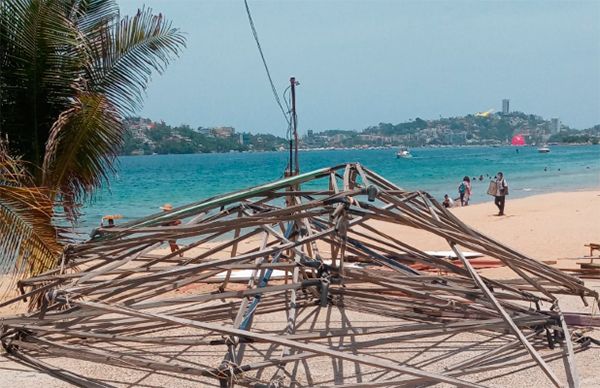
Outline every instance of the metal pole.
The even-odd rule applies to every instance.
[[[295,87],[298,83],[296,81],[295,77],[290,77],[291,95],[292,122],[293,128],[294,150],[294,160],[295,168],[294,172],[297,176],[299,173],[298,148],[298,140],[297,125],[296,104],[295,91]]]

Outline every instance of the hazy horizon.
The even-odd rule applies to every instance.
[[[278,2],[249,0],[256,27],[279,94],[287,87],[289,76],[299,79],[298,96],[299,130],[349,129],[358,130],[382,122],[400,123],[418,117],[425,119],[460,116],[490,109],[500,111],[502,98],[510,99],[511,109],[539,115],[545,118],[559,117],[563,123],[579,130],[600,124],[600,2],[546,1],[483,2],[473,1],[448,2],[380,1]],[[193,127],[228,125],[240,131],[263,132],[284,136],[286,124],[273,99],[247,19],[243,1],[210,1],[118,0],[123,14],[131,14],[144,4],[163,14],[187,35],[188,46],[163,76],[155,76],[150,85],[144,108],[138,115],[174,125],[187,124]]]

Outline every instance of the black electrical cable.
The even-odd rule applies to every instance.
[[[291,122],[288,116],[289,112],[286,112],[282,104],[273,82],[266,60],[262,50],[258,36],[251,14],[249,6],[247,0],[244,0],[244,2],[248,18],[253,35],[258,49],[266,72],[272,91],[274,97],[277,104],[282,112],[285,119],[288,125],[288,127],[291,126]]]

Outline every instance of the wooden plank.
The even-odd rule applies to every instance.
[[[557,307],[557,310],[566,345],[567,356],[566,359],[568,366],[567,371],[567,375],[569,387],[574,388],[580,388],[580,381],[576,366],[573,344],[572,345],[571,335],[566,324],[564,317],[561,311]]]

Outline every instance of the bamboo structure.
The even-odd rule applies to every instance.
[[[275,182],[205,200],[111,228],[99,228],[89,241],[66,248],[60,267],[19,283],[22,295],[2,305],[33,299],[41,301],[35,310],[23,316],[5,317],[1,324],[0,341],[11,357],[80,386],[111,386],[99,379],[52,367],[42,360],[47,356],[73,358],[99,364],[163,374],[213,386],[340,386],[347,387],[424,386],[440,383],[469,387],[486,386],[474,376],[485,371],[490,381],[516,366],[539,369],[546,380],[539,385],[579,386],[574,354],[586,348],[585,338],[570,333],[555,295],[565,294],[598,299],[598,293],[584,286],[583,281],[532,259],[468,227],[425,192],[407,192],[360,164],[350,163],[287,177]],[[416,229],[447,242],[457,260],[436,257],[377,226],[383,223]],[[465,249],[502,261],[519,281],[503,282],[480,276],[464,254]],[[549,360],[563,358],[565,367],[559,374],[549,366]],[[424,273],[410,267],[416,263],[438,269],[437,273]],[[318,364],[333,369],[328,377],[316,378]],[[178,240],[181,248],[174,252],[163,248],[169,240]],[[240,283],[239,271],[250,271],[250,275]],[[344,365],[352,365],[351,373],[342,372]],[[470,338],[468,344],[455,338]]]

